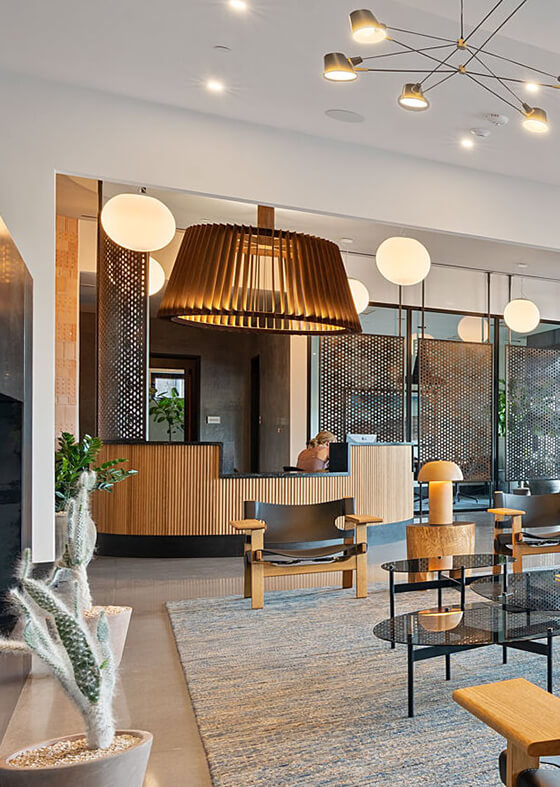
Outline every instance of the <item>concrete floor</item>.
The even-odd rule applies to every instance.
[[[241,558],[195,559],[126,559],[99,557],[92,564],[90,573],[95,603],[131,605],[134,610],[122,664],[116,708],[117,726],[150,730],[155,736],[145,787],[205,787],[211,784],[206,759],[164,605],[166,601],[198,597],[211,597],[242,593],[242,562]],[[78,731],[82,728],[80,718],[51,677],[29,677],[0,748],[0,753],[8,753],[25,744]],[[405,557],[405,525],[386,525],[370,529],[370,582],[387,581],[387,575],[379,566],[383,561]],[[477,551],[488,551],[491,543],[491,521],[487,514],[464,515],[459,518],[477,522]],[[544,562],[554,565],[555,555],[544,557]],[[277,589],[283,587],[284,578],[278,578]],[[318,574],[317,584],[325,584]]]

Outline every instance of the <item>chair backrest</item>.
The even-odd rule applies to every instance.
[[[257,501],[244,501],[244,518],[263,520],[266,524],[266,528],[264,540],[266,545],[275,544],[291,544],[338,540],[344,538],[345,532],[336,527],[335,522],[337,518],[354,513],[354,498],[344,498],[337,500],[312,504],[298,505],[274,504]]]
[[[555,493],[539,495],[532,495],[528,496],[511,494],[498,491],[494,493],[494,501],[495,507],[501,508],[501,507],[520,510],[524,511],[523,524],[524,527],[537,527],[555,525],[560,525],[560,493]]]

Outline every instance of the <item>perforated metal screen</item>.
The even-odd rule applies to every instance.
[[[507,414],[506,469],[507,480],[546,479],[560,479],[560,350],[509,345],[506,349],[507,357]]]
[[[419,464],[433,460],[450,460],[461,466],[465,481],[490,481],[492,473],[492,432],[493,352],[490,344],[424,339],[419,339],[418,346],[419,387]]]
[[[98,352],[98,433],[103,440],[141,440],[146,438],[148,303],[148,254],[134,252],[119,246],[102,233],[98,263],[98,321],[97,330]]]
[[[363,334],[321,338],[319,346],[319,428],[331,430],[342,442],[348,433],[377,434],[379,441],[396,442],[404,440],[404,368],[405,350],[403,338],[378,335]]]

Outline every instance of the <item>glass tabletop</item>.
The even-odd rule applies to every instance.
[[[503,596],[503,578],[498,575],[494,576],[487,576],[474,580],[470,586],[477,594],[500,604],[510,611],[535,610],[546,611],[560,611],[560,569],[550,569],[548,570],[538,570],[508,575],[507,588],[507,595]]]
[[[513,560],[511,556],[500,555],[489,553],[481,553],[479,554],[472,554],[409,559],[386,562],[381,565],[382,569],[399,573],[414,573],[455,570],[463,568],[467,569],[486,568],[505,564]]]
[[[500,606],[485,601],[466,605],[463,613],[458,606],[444,606],[401,615],[381,621],[374,628],[374,634],[381,639],[406,644],[411,633],[413,645],[448,645],[457,646],[503,644],[507,642],[543,638],[551,628],[553,636],[560,635],[560,618],[550,614],[538,611],[514,612],[505,610]]]

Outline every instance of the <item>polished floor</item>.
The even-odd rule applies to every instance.
[[[92,587],[96,603],[131,605],[134,610],[122,664],[116,710],[118,726],[150,730],[155,736],[145,787],[204,787],[211,784],[206,759],[176,650],[164,604],[169,600],[238,594],[242,592],[242,559],[123,559],[98,557],[91,566]],[[29,677],[0,748],[2,754],[28,743],[77,731],[81,728],[80,720],[70,703],[50,677]],[[405,525],[385,525],[370,529],[370,582],[386,582],[387,574],[379,568],[383,561],[405,556]],[[488,514],[462,515],[460,519],[477,521],[476,551],[488,551],[491,541],[491,523]],[[294,587],[294,578],[273,578],[268,588]],[[324,574],[302,578],[306,586],[325,584]],[[540,559],[543,563],[553,565],[558,556],[552,555]],[[327,582],[337,576],[331,574]]]

